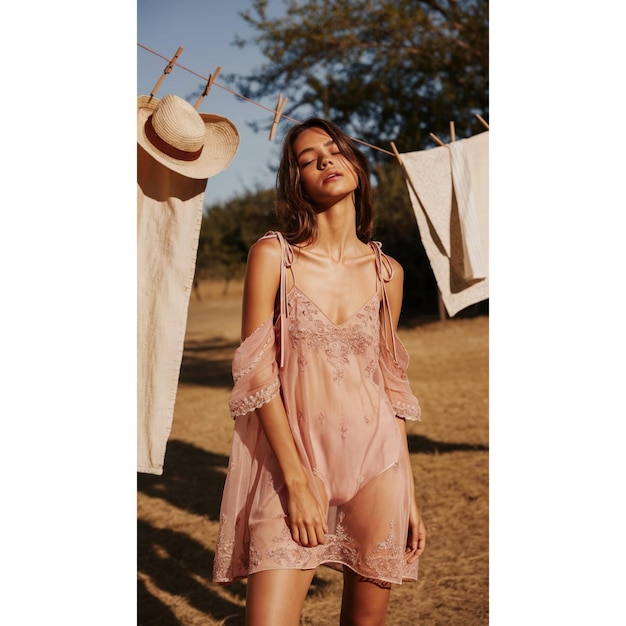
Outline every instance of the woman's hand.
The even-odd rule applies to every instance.
[[[296,485],[290,485],[288,493],[288,512],[290,528],[293,540],[300,545],[306,547],[314,547],[325,542],[325,536],[328,531],[327,521],[325,511],[307,483]]]
[[[407,545],[405,555],[406,562],[410,564],[416,561],[423,552],[425,548],[426,538],[426,527],[419,513],[416,501],[412,498],[409,517],[409,526],[407,540]]]

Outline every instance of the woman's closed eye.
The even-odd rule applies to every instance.
[[[319,157],[316,157],[318,158],[302,161],[299,165],[299,169],[303,169],[312,163],[316,161]],[[336,156],[341,154],[339,150],[331,152],[330,151],[330,156]]]

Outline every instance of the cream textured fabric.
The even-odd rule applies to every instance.
[[[489,297],[488,259],[489,239],[489,133],[487,131],[456,142],[454,147],[443,146],[427,150],[400,154],[408,177],[407,185],[422,241],[432,267],[443,302],[449,315],[453,316],[461,310]]]
[[[474,192],[469,162],[465,147],[469,142],[465,140],[460,140],[448,144],[451,160],[452,179],[458,208],[466,256],[466,262],[464,266],[464,279],[486,278],[487,270],[481,236],[479,218],[474,201]]]
[[[207,179],[194,179],[183,176],[160,164],[138,145],[137,170],[138,181],[137,268],[137,322],[137,370],[138,400],[137,404],[138,448],[137,468],[139,472],[162,475],[166,445],[171,429],[182,356],[189,300],[192,287]]]

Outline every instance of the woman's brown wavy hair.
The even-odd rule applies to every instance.
[[[340,153],[349,162],[356,172],[358,184],[354,193],[355,197],[356,217],[355,221],[356,233],[359,239],[366,243],[371,240],[373,227],[373,204],[370,180],[370,167],[365,155],[358,149],[351,138],[333,123],[321,118],[313,117],[298,124],[290,129],[283,140],[281,160],[277,174],[277,212],[285,239],[291,244],[310,243],[317,238],[317,210],[305,193],[301,184],[300,173],[293,145],[297,137],[304,131],[310,128],[319,128],[325,131],[334,141]]]

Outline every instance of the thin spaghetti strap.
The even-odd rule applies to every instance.
[[[383,332],[387,348],[389,348],[388,340],[388,336],[391,336],[392,346],[392,353],[394,358],[397,362],[397,357],[395,337],[395,332],[393,327],[390,306],[385,286],[385,283],[390,281],[394,275],[393,267],[388,257],[382,251],[382,246],[381,242],[371,240],[370,245],[374,251],[375,257],[377,275],[382,291],[382,298],[383,310],[382,314],[383,320],[383,328],[389,332]]]
[[[281,245],[281,261],[280,274],[279,297],[279,317],[280,339],[280,357],[279,366],[282,370],[284,366],[284,361],[285,321],[288,317],[287,296],[287,292],[286,269],[291,268],[293,261],[293,251],[290,245],[279,231],[268,231],[261,239],[276,237]]]

